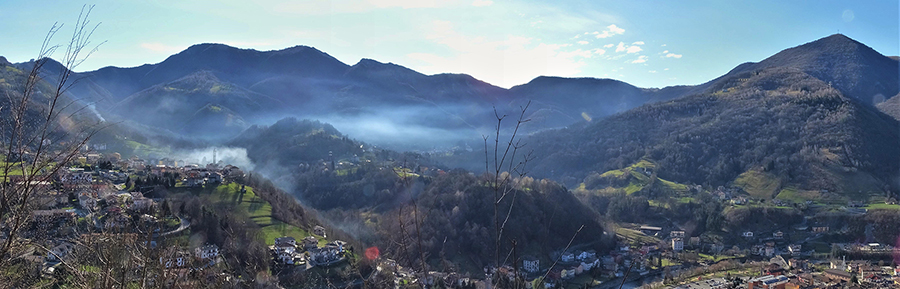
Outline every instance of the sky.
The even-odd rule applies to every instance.
[[[88,71],[107,66],[129,67],[161,62],[167,57],[198,43],[222,43],[242,48],[277,50],[298,45],[312,46],[352,66],[363,57],[398,64],[426,74],[465,73],[492,84],[506,88],[525,83],[538,76],[588,77],[617,79],[642,87],[700,84],[721,75],[743,62],[759,61],[779,51],[837,33],[842,33],[886,55],[900,55],[900,4],[894,0],[824,1],[749,0],[745,1],[607,1],[391,0],[291,1],[260,0],[192,1],[135,0],[131,1],[97,0],[89,18],[92,23],[100,23],[91,39],[93,44],[103,43],[76,71]],[[0,5],[0,54],[13,62],[23,62],[36,57],[46,33],[55,22],[65,24],[53,42],[62,43],[76,21],[83,4],[52,0],[2,0]]]

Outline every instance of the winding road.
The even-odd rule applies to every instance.
[[[188,228],[191,224],[189,219],[186,219],[180,216],[178,216],[178,217],[180,221],[180,225],[177,229],[167,232],[162,233],[158,236],[166,236],[171,234],[178,233]]]

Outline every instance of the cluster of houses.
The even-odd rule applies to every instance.
[[[703,279],[690,283],[669,287],[676,289],[689,289],[701,288],[718,289],[733,288],[735,281],[743,288],[756,289],[803,289],[836,288],[900,288],[900,266],[880,266],[867,261],[857,261],[833,260],[824,264],[817,264],[813,261],[792,258],[786,261],[782,256],[772,257],[759,276],[747,278],[747,277],[728,280],[724,278]],[[821,265],[826,265],[828,269],[823,270],[817,269]]]
[[[526,280],[533,280],[534,278],[543,276],[549,270],[547,274],[551,280],[563,279],[567,280],[573,278],[577,275],[587,272],[600,265],[600,260],[594,250],[580,251],[582,250],[571,250],[563,252],[559,256],[559,262],[552,268],[541,268],[540,260],[533,256],[527,256],[523,258],[521,269]],[[501,268],[501,272],[510,272],[509,268]]]
[[[900,284],[900,267],[876,265],[868,261],[856,261],[834,260],[827,262],[828,268],[822,271],[816,270],[812,261],[793,259],[786,261],[780,256],[772,258],[763,275],[746,281],[747,288],[798,289],[825,288],[898,288]]]
[[[425,288],[488,288],[491,287],[482,280],[470,278],[454,272],[449,273],[433,271],[423,272],[417,272],[405,267],[401,266],[394,260],[386,258],[381,260],[376,267],[377,272],[387,273],[393,276],[394,288],[405,288],[413,284],[418,284]]]
[[[532,256],[523,257],[519,268],[514,268],[510,266],[501,266],[500,268],[486,267],[485,272],[489,279],[494,276],[511,280],[516,277],[516,272],[530,287],[533,280],[546,276],[548,278],[542,280],[545,288],[553,288],[575,278],[576,276],[589,273],[593,276],[599,274],[609,278],[622,277],[629,270],[637,275],[646,275],[649,271],[645,264],[645,256],[650,251],[659,251],[657,246],[645,246],[638,249],[633,249],[626,245],[622,245],[619,250],[615,250],[604,256],[600,256],[593,250],[570,250],[558,252],[547,265],[543,265],[538,257]]]
[[[74,246],[71,240],[80,240],[85,234],[79,235],[76,225],[81,224],[96,228],[96,232],[107,232],[111,229],[125,228],[137,215],[142,223],[154,224],[158,221],[145,213],[162,200],[147,197],[140,191],[124,191],[128,178],[155,176],[161,176],[167,173],[173,173],[177,176],[185,176],[182,183],[188,185],[221,183],[227,177],[242,177],[244,173],[238,167],[213,164],[201,168],[195,165],[177,166],[180,162],[167,159],[146,161],[136,158],[123,160],[118,153],[101,154],[90,152],[82,154],[75,159],[83,164],[92,166],[70,167],[59,169],[52,175],[34,175],[30,179],[22,176],[9,176],[9,181],[21,184],[28,180],[40,207],[32,212],[31,230],[25,232],[25,237],[36,237],[39,233],[41,238],[47,238],[47,254],[41,261],[50,266],[69,256]],[[165,267],[184,268],[192,264],[196,264],[195,260],[216,260],[220,251],[214,244],[196,248],[192,251],[184,250],[176,250],[167,256],[161,257],[160,261]],[[151,166],[147,163],[158,163]],[[208,266],[209,262],[202,262]]]
[[[275,264],[281,266],[303,266],[304,269],[316,266],[327,267],[346,260],[346,243],[337,239],[322,246],[319,246],[319,240],[315,235],[326,238],[326,233],[324,228],[320,226],[315,226],[313,230],[314,235],[308,236],[300,240],[299,244],[294,237],[287,236],[276,238],[273,245],[269,248]]]
[[[195,269],[200,269],[217,264],[219,261],[220,252],[218,246],[214,244],[207,244],[195,248],[191,250],[186,249],[170,250],[166,252],[159,259],[160,265],[167,269],[181,269],[188,268]]]

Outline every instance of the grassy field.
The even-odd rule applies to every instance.
[[[900,205],[896,204],[895,204],[875,203],[877,204],[871,204],[865,207],[865,208],[870,210],[875,209],[897,210],[900,210]]]
[[[718,255],[714,256],[701,253],[699,255],[701,259],[706,260],[713,263],[729,259],[737,258],[740,256],[730,256]]]
[[[170,154],[170,150],[166,148],[165,149],[144,144],[131,140],[126,140],[125,144],[128,148],[132,150],[134,154],[139,155],[157,154],[166,155]]]
[[[664,267],[670,266],[681,265],[681,263],[675,260],[664,258],[663,260],[662,258],[661,265]]]
[[[245,213],[255,223],[261,227],[261,238],[263,238],[267,245],[273,245],[276,237],[289,236],[299,240],[310,235],[310,233],[301,228],[288,224],[276,219],[272,215],[272,205],[255,194],[252,187],[245,187],[245,192],[241,194],[241,185],[234,183],[228,184],[222,184],[213,189],[204,189],[200,194],[209,196],[219,202],[234,204],[238,213]],[[323,238],[319,238],[320,246],[328,242]]]
[[[640,161],[626,168],[607,171],[600,175],[601,177],[610,178],[621,178],[630,177],[628,185],[622,189],[627,194],[631,194],[639,191],[651,184],[651,177],[644,173],[644,169],[651,170],[656,169],[656,165],[648,160],[640,160]],[[685,185],[659,178],[657,178],[658,184],[667,189],[677,192],[686,192],[690,189]]]
[[[755,198],[771,199],[781,186],[781,180],[776,176],[768,173],[750,170],[743,173],[736,178],[733,183],[734,185],[742,188]]]
[[[620,177],[624,176],[625,172],[622,170],[610,170],[612,171],[608,171],[600,175],[602,177]]]
[[[687,186],[683,184],[677,183],[659,178],[658,179],[661,184],[662,184],[671,190],[677,191],[680,192],[686,192],[689,190]]]
[[[4,162],[0,162],[0,168],[4,168],[8,165],[10,166],[10,170],[8,174],[8,175],[13,176],[23,175],[23,172],[21,166],[21,162],[11,163]]]
[[[822,195],[817,191],[801,190],[797,188],[792,186],[788,186],[781,190],[776,197],[778,199],[790,201],[797,203],[803,202],[807,200],[822,200]]]
[[[628,240],[636,240],[642,243],[648,243],[655,244],[660,242],[660,239],[652,236],[649,236],[639,231],[625,228],[619,228],[616,230],[616,234]]]

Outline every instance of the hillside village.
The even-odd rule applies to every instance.
[[[830,224],[805,221],[787,230],[777,228],[737,232],[739,241],[726,243],[708,236],[691,236],[677,226],[634,225],[617,229],[618,245],[611,251],[579,250],[580,244],[558,249],[548,256],[524,254],[514,266],[485,267],[483,276],[462,275],[451,272],[417,272],[385,257],[375,257],[376,274],[368,278],[389,278],[397,286],[415,284],[466,288],[500,282],[524,282],[529,287],[556,288],[585,286],[603,288],[623,282],[642,282],[650,286],[670,286],[680,288],[743,286],[747,288],[827,288],[859,283],[866,288],[891,288],[900,284],[900,266],[894,262],[884,262],[898,251],[892,245],[872,242],[835,244],[826,252],[819,248],[804,246],[813,240],[848,231],[848,227],[833,228]],[[62,169],[47,181],[34,184],[40,205],[33,213],[31,227],[23,237],[47,240],[22,255],[49,278],[78,250],[76,244],[99,240],[128,240],[132,242],[148,242],[161,253],[157,257],[165,279],[174,283],[187,281],[187,275],[208,274],[224,276],[227,266],[225,256],[232,253],[212,243],[157,244],[163,237],[175,237],[192,227],[192,220],[170,206],[170,200],[159,192],[172,194],[181,190],[212,188],[243,181],[246,174],[241,168],[221,163],[212,163],[202,166],[168,158],[158,159],[122,158],[116,153],[103,154],[91,152],[82,154],[75,165]],[[345,241],[328,238],[327,228],[316,225],[304,236],[280,236],[267,240],[272,272],[277,275],[288,275],[313,269],[347,266],[356,253]],[[735,206],[747,205],[755,201],[721,187],[709,193],[720,201]],[[320,170],[349,170],[356,165],[352,162],[340,162],[340,167],[322,160]],[[844,210],[849,214],[864,214],[866,209],[851,203]],[[9,182],[23,182],[23,176],[10,175]],[[242,196],[247,190],[242,184],[238,192]],[[686,283],[697,279],[709,281]],[[416,172],[428,174],[420,168]]]
[[[184,242],[192,229],[200,229],[185,212],[183,202],[180,211],[173,206],[175,195],[191,194],[191,190],[220,190],[224,188],[241,188],[236,193],[249,198],[249,187],[228,185],[245,181],[246,172],[235,166],[220,163],[211,163],[204,166],[168,159],[142,159],[135,157],[124,159],[117,153],[98,153],[86,147],[84,153],[78,155],[74,165],[59,169],[55,175],[35,175],[30,179],[46,179],[46,181],[32,181],[31,185],[37,205],[21,238],[43,240],[20,254],[32,266],[37,266],[45,278],[53,278],[55,272],[67,266],[66,262],[78,255],[84,256],[84,247],[107,242],[116,242],[153,250],[163,274],[157,277],[166,282],[190,286],[189,276],[200,274],[229,278],[225,255],[234,254],[213,243]],[[316,225],[300,243],[287,236],[262,241],[274,242],[270,261],[277,269],[281,265],[305,265],[304,269],[346,265],[350,255],[345,242],[336,239],[326,240],[326,229]],[[21,174],[8,176],[8,182],[21,184],[26,178]],[[8,228],[4,226],[0,240],[7,239]],[[304,232],[293,228],[291,232]],[[255,195],[253,202],[260,202]]]

